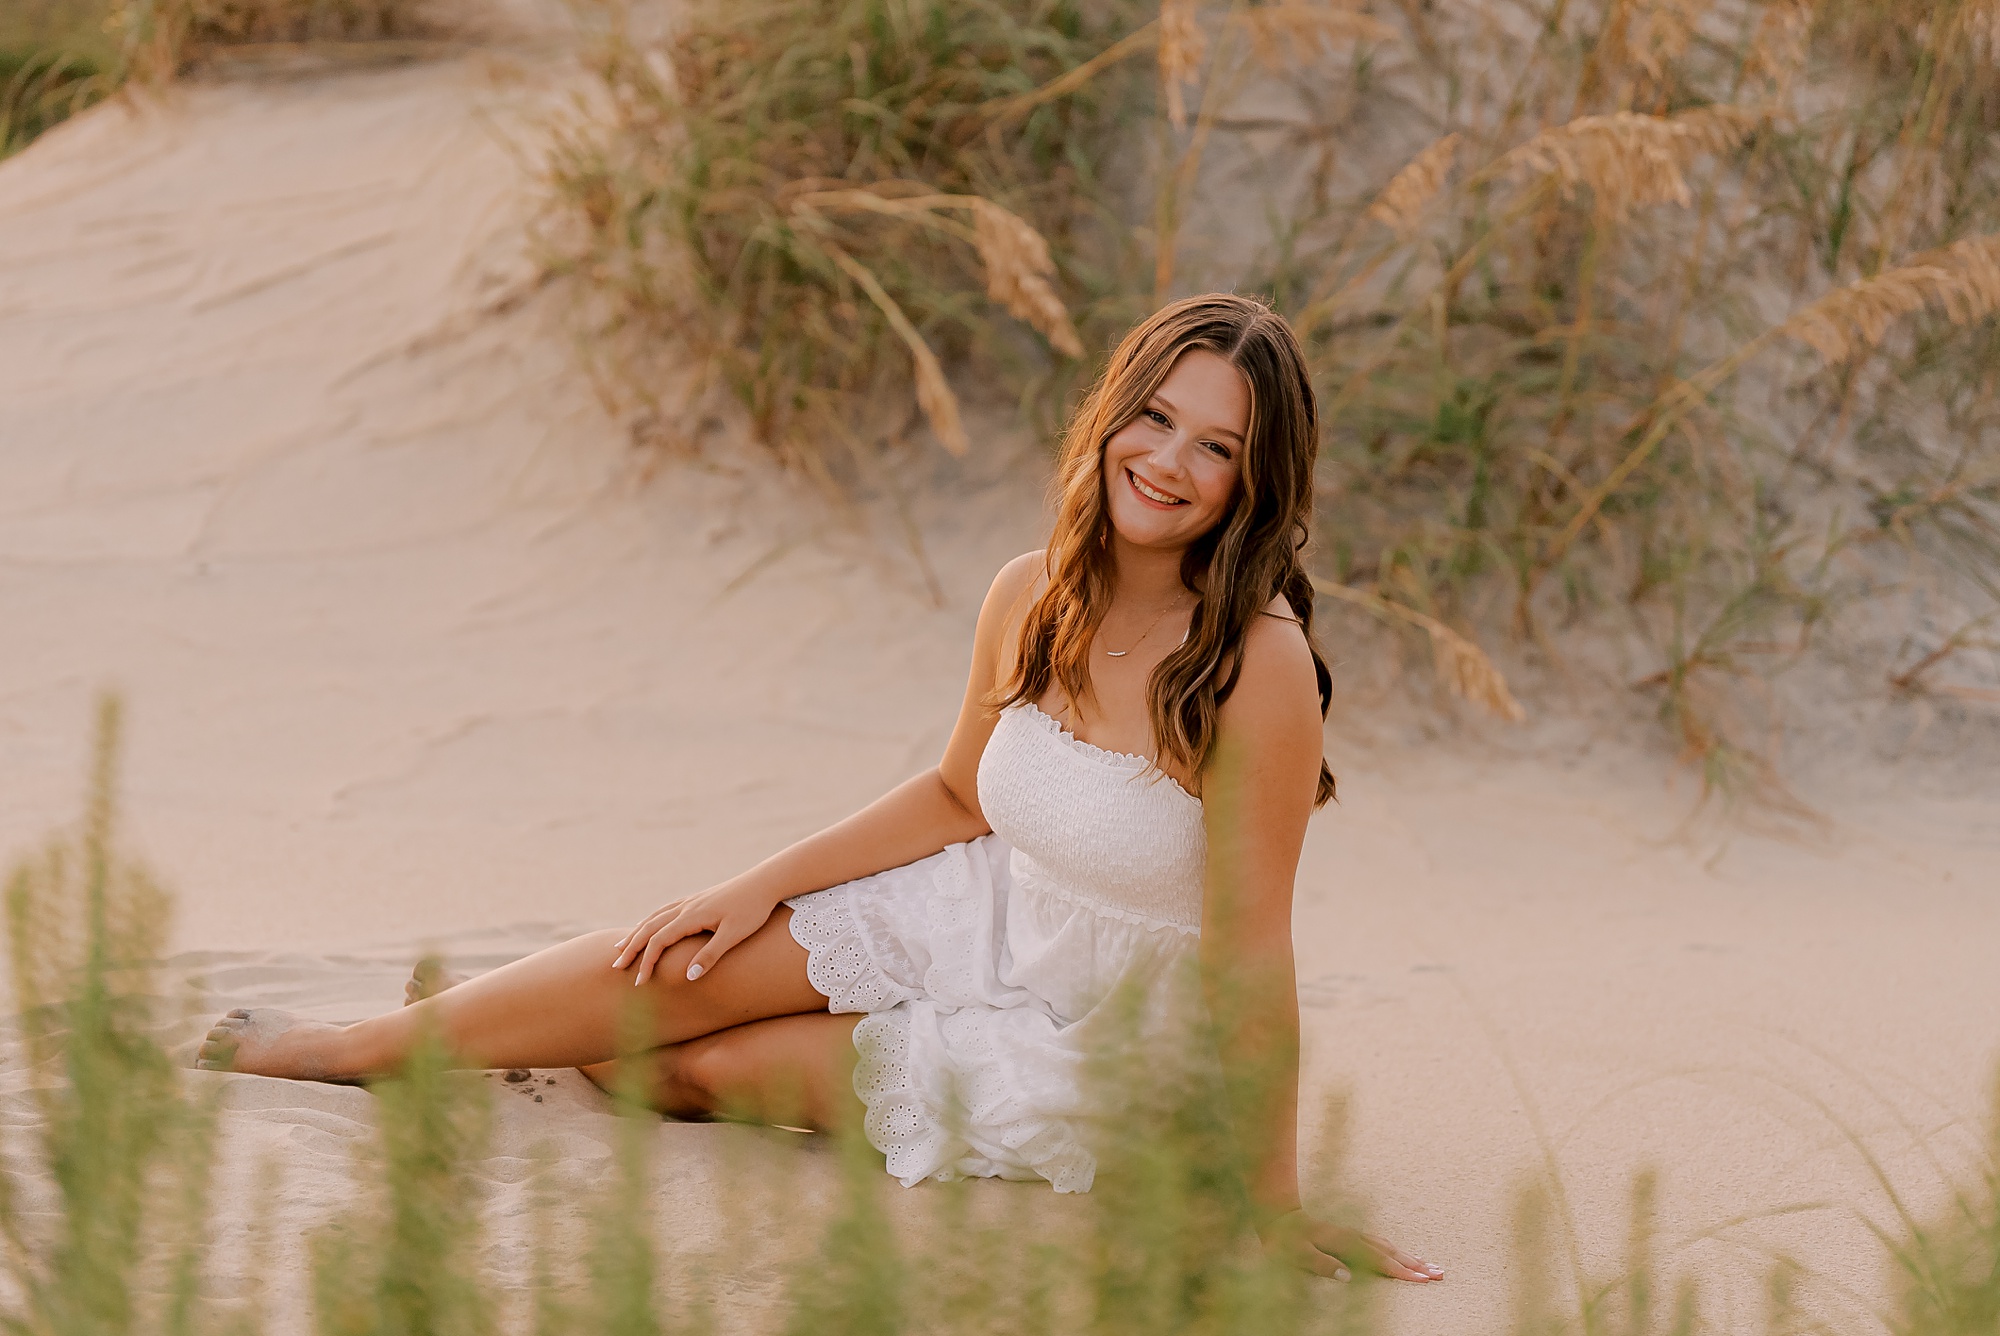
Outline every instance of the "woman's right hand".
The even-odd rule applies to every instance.
[[[692,982],[702,976],[730,949],[760,929],[776,907],[763,891],[733,880],[669,903],[647,916],[619,942],[612,968],[622,970],[636,965],[635,986],[646,983],[663,953],[681,939],[702,932],[713,934],[692,960],[686,977]]]

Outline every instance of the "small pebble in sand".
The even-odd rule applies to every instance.
[[[525,1069],[510,1069],[505,1074],[505,1081],[511,1084],[517,1084],[525,1082],[532,1078],[532,1071]]]
[[[534,1102],[540,1103],[544,1102],[543,1098],[539,1093],[533,1096]]]

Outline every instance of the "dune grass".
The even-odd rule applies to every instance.
[[[1005,0],[966,6],[935,0],[696,0],[658,43],[635,37],[627,13],[612,3],[579,7],[595,31],[591,63],[605,96],[560,135],[548,169],[567,226],[552,238],[556,265],[583,278],[595,345],[612,382],[638,403],[645,433],[669,443],[695,436],[702,388],[720,384],[746,413],[754,433],[793,465],[837,487],[863,482],[885,445],[905,440],[923,418],[938,444],[959,455],[972,448],[945,363],[992,366],[1025,395],[1073,374],[1073,363],[1139,311],[1129,294],[1137,253],[1115,225],[1127,173],[1117,158],[1123,116],[1149,96],[1147,84],[1091,65],[1142,19],[1133,1]],[[1036,89],[1068,80],[1075,91],[1036,103]]]
[[[175,1012],[154,977],[170,900],[120,849],[116,803],[117,707],[103,706],[84,819],[15,867],[7,882],[7,931],[16,1000],[9,1077],[28,1087],[33,1119],[9,1118],[0,1147],[0,1325],[36,1336],[257,1336],[273,1319],[258,1295],[221,1286],[211,1248],[218,1087],[178,1072],[162,1041]],[[1382,1329],[1371,1284],[1315,1281],[1266,1256],[1250,1234],[1230,1092],[1149,1050],[1102,1056],[1104,1088],[1140,1093],[1102,1130],[1097,1188],[1052,1230],[1022,1189],[974,1182],[924,1187],[925,1225],[916,1232],[892,1224],[880,1157],[856,1134],[833,1137],[841,1172],[812,1244],[788,1257],[789,1279],[763,1330],[815,1336],[1029,1336],[1042,1333],[1357,1336]],[[359,1204],[321,1227],[313,1249],[312,1328],[322,1336],[470,1336],[517,1331],[542,1336],[676,1336],[744,1326],[728,1305],[742,1289],[681,1260],[669,1266],[654,1235],[646,1113],[627,1100],[610,1180],[577,1186],[543,1169],[537,1199],[544,1221],[567,1199],[589,1236],[567,1240],[542,1227],[532,1268],[504,1297],[492,1288],[477,1173],[491,1116],[485,1084],[447,1071],[442,1049],[428,1045],[393,1079],[376,1083],[377,1147],[358,1162]],[[1615,1275],[1587,1273],[1560,1239],[1575,1224],[1540,1190],[1524,1195],[1513,1253],[1516,1306],[1484,1327],[1536,1336],[1687,1336],[1706,1330],[1773,1336],[1826,1328],[1801,1316],[1807,1273],[1783,1260],[1773,1267],[1769,1311],[1704,1321],[1694,1280],[1661,1269],[1650,1175],[1635,1178],[1627,1262]],[[1883,1239],[1896,1299],[1884,1325],[1906,1336],[1988,1336],[2000,1316],[2000,1117],[1996,1117],[1986,1167],[1938,1220]],[[799,1227],[800,1185],[749,1175],[723,1238],[704,1241],[712,1258],[755,1258],[766,1233]],[[1313,1193],[1324,1210],[1337,1201],[1340,1118],[1333,1112],[1320,1165],[1336,1178]]]
[[[30,47],[0,50],[0,159],[11,155],[42,134],[104,97],[106,90],[105,72],[87,55],[59,48]]]
[[[17,0],[13,6],[0,8],[0,160],[16,153],[35,138],[105,96],[111,90],[119,53],[115,40],[105,27],[110,12],[102,5],[71,0]]]
[[[1328,413],[1322,533],[1332,576],[1516,643],[1558,668],[1608,639],[1637,643],[1619,671],[1649,695],[1711,785],[1769,779],[1767,682],[1837,624],[1872,635],[1875,671],[1892,674],[1895,637],[1933,645],[1990,612],[2000,591],[2000,461],[1994,309],[2000,306],[2000,105],[1979,73],[1993,37],[1980,7],[1890,4],[1608,2],[1541,11],[1527,5],[1404,11],[1369,63],[1371,84],[1414,105],[1396,129],[1409,157],[1393,176],[1302,210],[1258,281],[1279,293],[1315,346]],[[1357,95],[1329,118],[1302,117],[1296,132],[1328,140],[1372,113]]]
[[[1568,696],[1582,677],[1647,698],[1709,787],[1777,793],[1775,680],[1837,631],[1884,691],[1952,703],[2000,698],[2000,397],[2000,120],[1992,7],[1970,0],[1511,0],[1356,8],[1317,0],[1172,0],[1147,8],[985,4],[948,23],[918,0],[764,0],[700,6],[657,43],[609,22],[596,66],[609,110],[573,124],[551,173],[575,236],[568,263],[596,299],[595,345],[649,407],[653,436],[679,440],[702,414],[659,390],[727,385],[758,436],[807,472],[866,487],[869,446],[896,437],[919,406],[947,449],[968,449],[952,387],[1009,385],[1042,428],[1126,320],[1177,292],[1221,286],[1267,293],[1308,339],[1325,408],[1318,566],[1335,597],[1429,637],[1446,691],[1519,715],[1482,643]],[[1088,353],[1073,357],[1050,304],[982,300],[970,196],[1009,208],[1048,248],[1026,246]],[[1020,338],[1024,311],[1048,344]]]
[[[442,36],[450,29],[431,0],[12,0],[0,8],[0,160],[20,151],[41,134],[133,82],[156,85],[178,77],[227,49],[307,48],[330,43],[385,43]]]
[[[326,44],[389,43],[438,37],[448,30],[436,5],[425,0],[116,0],[112,24],[123,42],[123,77],[153,84],[165,83],[234,50],[307,49]]]

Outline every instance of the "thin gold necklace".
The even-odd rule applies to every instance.
[[[1123,657],[1127,655],[1148,637],[1168,613],[1183,605],[1182,601],[1177,598],[1174,603],[1170,604],[1159,613],[1137,639],[1124,650],[1111,650],[1107,648],[1104,652],[1107,657]]]

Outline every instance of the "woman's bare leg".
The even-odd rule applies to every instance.
[[[605,1091],[616,1094],[629,1069],[638,1075],[638,1095],[654,1110],[680,1119],[699,1120],[722,1116],[828,1132],[847,1125],[865,1109],[853,1090],[852,1077],[856,1056],[851,1035],[861,1016],[817,1013],[755,1021],[630,1058],[589,1065],[579,1070]],[[418,962],[404,991],[407,1006],[467,981],[434,958]]]
[[[614,928],[573,939],[381,1016],[344,1027],[305,1020],[272,1010],[235,1011],[217,1023],[200,1049],[203,1067],[306,1079],[349,1080],[394,1071],[426,1033],[436,1033],[461,1065],[476,1067],[560,1067],[593,1065],[616,1057],[624,1027],[636,1003],[637,1042],[646,1047],[668,1046],[760,1019],[824,1011],[827,1001],[806,979],[807,952],[789,935],[790,908],[780,905],[763,928],[736,946],[696,983],[686,982],[685,970],[707,934],[688,938],[670,948],[645,986],[634,989],[634,971],[610,968],[621,932]]]
[[[583,1074],[607,1091],[616,1091],[631,1065],[638,1065],[639,1092],[651,1108],[679,1119],[705,1119],[719,1116],[826,1131],[851,1125],[864,1109],[851,1084],[856,1057],[852,1036],[860,1015],[799,1014],[748,1023],[634,1057],[583,1067]]]

